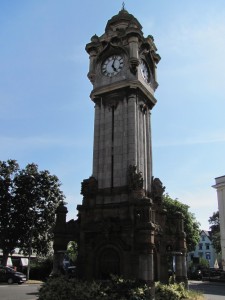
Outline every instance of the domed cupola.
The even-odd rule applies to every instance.
[[[126,10],[123,8],[121,9],[117,15],[113,16],[107,23],[105,30],[105,32],[111,31],[115,31],[124,29],[124,30],[128,28],[128,27],[132,27],[139,30],[140,32],[142,29],[142,27],[138,20],[131,14]]]

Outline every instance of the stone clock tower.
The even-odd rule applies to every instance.
[[[168,279],[167,252],[173,249],[178,253],[177,262],[179,267],[176,272],[177,277],[181,282],[185,277],[185,258],[186,248],[182,217],[178,216],[173,227],[173,234],[165,230],[166,213],[162,207],[162,196],[164,189],[160,180],[152,176],[151,122],[150,117],[152,109],[156,103],[154,92],[157,86],[156,66],[160,59],[152,36],[143,37],[142,27],[138,20],[123,8],[120,12],[109,20],[102,36],[94,35],[86,46],[90,61],[88,77],[93,85],[93,89],[90,96],[95,108],[93,163],[92,175],[82,182],[81,193],[83,197],[82,205],[78,205],[78,217],[77,221],[65,223],[64,226],[60,223],[65,210],[61,207],[58,213],[54,248],[56,253],[62,250],[62,239],[75,238],[78,243],[78,277],[88,280],[95,279],[107,279],[112,274],[116,274],[126,278],[134,278],[143,280],[153,285],[155,280],[165,281]]]
[[[153,37],[149,36],[147,38],[143,38],[142,27],[136,18],[135,18],[125,10],[123,9],[107,23],[104,34],[100,37],[94,35],[91,39],[91,43],[86,45],[86,50],[89,54],[90,60],[90,67],[88,76],[93,85],[93,89],[91,93],[91,98],[95,105],[94,149],[93,166],[93,176],[98,182],[98,187],[101,192],[101,196],[97,197],[99,203],[115,203],[127,201],[129,197],[127,191],[128,179],[127,177],[129,166],[136,166],[137,172],[141,172],[143,179],[143,190],[146,195],[151,191],[152,163],[150,121],[150,112],[156,102],[154,95],[154,91],[157,86],[156,75],[156,65],[159,61],[160,57],[156,52],[156,48],[154,44]]]
[[[120,12],[109,20],[102,36],[94,35],[86,46],[90,61],[88,77],[94,86],[90,96],[95,105],[94,144],[93,157],[93,172],[91,177],[82,183],[83,205],[77,207],[81,221],[80,252],[81,271],[86,278],[95,277],[105,279],[112,273],[146,280],[153,281],[153,255],[155,226],[154,213],[152,209],[151,191],[152,179],[152,163],[150,113],[156,102],[154,92],[157,86],[156,75],[156,65],[160,59],[152,36],[144,37],[142,31],[142,27],[136,18],[123,8]]]

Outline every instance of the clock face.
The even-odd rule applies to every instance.
[[[143,60],[141,60],[140,67],[141,72],[142,76],[145,81],[145,82],[150,83],[150,74],[149,69],[145,61]]]
[[[102,65],[102,72],[105,76],[112,77],[118,74],[121,70],[123,66],[124,62],[122,56],[118,55],[112,55],[105,60]]]

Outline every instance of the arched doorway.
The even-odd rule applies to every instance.
[[[116,275],[120,275],[120,258],[118,253],[115,249],[111,248],[105,248],[101,253],[99,257],[99,265],[98,269],[99,271],[99,275],[100,279],[109,279],[111,274]]]

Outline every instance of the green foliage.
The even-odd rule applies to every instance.
[[[67,250],[67,254],[71,262],[75,264],[76,260],[77,260],[78,250],[78,246],[76,242],[75,241],[71,241],[68,243]]]
[[[69,279],[64,276],[49,279],[41,288],[39,292],[39,300],[94,300],[148,300],[152,299],[151,292],[151,288],[142,282],[131,280],[127,280],[113,276],[108,282],[86,282],[75,279]],[[155,289],[155,300],[179,300],[184,299],[200,300],[201,295],[195,292],[186,290],[183,284],[162,285],[161,283],[157,283]]]
[[[155,294],[157,300],[163,300],[168,299],[177,300],[181,299],[179,291],[177,289],[177,284],[165,285],[159,283],[155,285],[157,286],[156,287]]]
[[[53,258],[52,256],[48,256],[50,257],[36,259],[33,261],[31,261],[30,278],[31,279],[40,280],[45,281],[49,276],[52,270],[53,264]]]
[[[209,261],[206,259],[202,257],[200,257],[199,262],[199,266],[202,268],[208,268],[209,266]]]
[[[191,260],[188,264],[189,273],[191,273],[188,275],[192,276],[193,271],[197,269],[195,268],[200,269],[205,269],[209,268],[209,261],[206,259],[202,257],[199,258],[199,263],[197,264],[192,261]]]
[[[186,234],[187,251],[189,252],[194,250],[197,243],[198,243],[199,239],[200,224],[197,221],[193,213],[189,212],[189,206],[184,204],[180,202],[176,199],[175,200],[171,198],[167,193],[163,197],[163,205],[164,207],[167,211],[169,216],[176,215],[174,214],[178,212],[183,214],[184,220],[184,230]],[[168,219],[167,222],[167,228],[171,228],[170,219]]]
[[[39,300],[85,300],[127,300],[145,300],[150,299],[150,288],[145,285],[132,280],[126,280],[116,277],[112,277],[111,281],[103,282],[89,282],[79,281],[76,279],[69,279],[64,276],[50,279],[41,288],[39,292]]]
[[[192,290],[188,290],[186,289],[184,284],[182,283],[175,283],[167,285],[162,284],[158,282],[157,284],[156,282],[155,295],[155,299],[158,300],[179,300],[183,299],[198,300],[203,300],[203,296],[200,292],[196,292]]]
[[[30,247],[38,254],[46,255],[48,252],[52,235],[51,230],[55,220],[55,211],[59,203],[64,200],[64,195],[59,188],[60,184],[58,178],[47,171],[39,171],[37,165],[33,164],[28,164],[24,169],[20,169],[18,163],[14,160],[9,160],[5,162],[0,160],[0,237],[0,247],[3,251],[4,261],[6,264],[7,256],[17,247],[28,254]]]
[[[214,212],[212,216],[208,220],[211,225],[210,227],[211,231],[211,237],[213,246],[218,254],[221,253],[221,245],[220,228],[219,211],[215,212]]]
[[[20,229],[22,232],[23,228],[19,228],[19,220],[17,220],[17,216],[16,211],[21,208],[14,199],[14,190],[16,189],[15,184],[13,178],[17,175],[19,171],[19,167],[15,160],[10,160],[6,162],[0,161],[0,237],[1,235],[0,243],[0,247],[3,251],[3,264],[6,264],[8,254],[12,252],[16,246],[17,246],[20,234]]]

